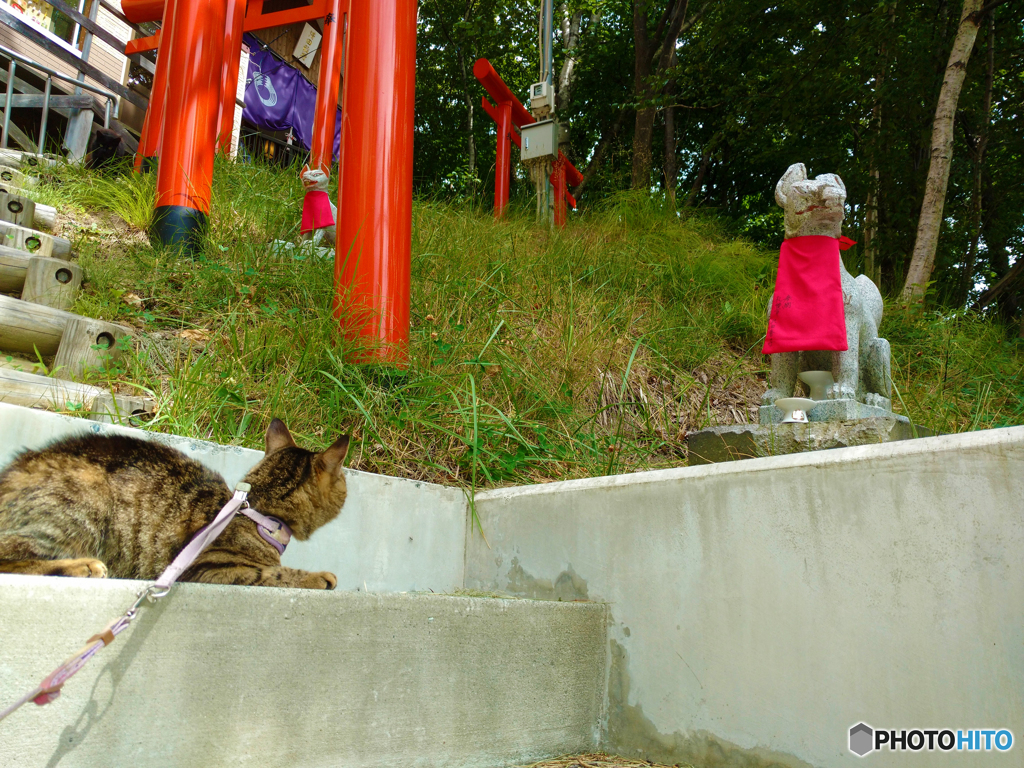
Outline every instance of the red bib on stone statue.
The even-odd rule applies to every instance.
[[[786,352],[824,350],[844,351],[848,348],[840,267],[840,239],[818,235],[789,238],[783,241],[780,251],[779,267],[763,352],[769,354]],[[854,243],[842,237],[846,248]]]
[[[305,234],[314,230],[334,225],[335,223],[330,204],[328,192],[311,190],[305,193],[300,230],[300,234]]]

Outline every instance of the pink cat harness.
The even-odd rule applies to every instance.
[[[234,494],[208,525],[199,530],[152,585],[140,590],[135,601],[124,614],[113,621],[101,632],[89,638],[85,646],[68,659],[31,691],[0,713],[0,721],[29,701],[41,706],[51,702],[60,696],[62,686],[90,660],[99,650],[113,642],[116,636],[126,629],[138,614],[138,610],[144,601],[154,602],[168,594],[172,585],[194,562],[197,558],[223,531],[239,512],[256,522],[259,534],[281,554],[290,540],[292,533],[288,525],[276,517],[265,516],[248,506],[247,497],[250,487],[247,483],[241,482],[236,485]]]
[[[244,506],[239,512],[253,520],[257,525],[257,530],[260,536],[277,550],[279,554],[283,554],[287,545],[290,541],[292,534],[290,527],[280,519],[272,516],[265,516],[248,506]]]

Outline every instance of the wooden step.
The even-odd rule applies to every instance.
[[[68,309],[75,302],[83,277],[83,271],[79,265],[65,260],[36,256],[21,251],[0,247],[0,293],[20,294],[22,300],[44,305],[58,309]]]
[[[32,357],[54,357],[54,368],[56,375],[71,378],[81,377],[88,369],[103,366],[107,360],[119,359],[121,352],[117,341],[128,333],[125,328],[108,322],[83,317],[58,309],[0,295],[0,351],[22,354]]]
[[[61,412],[88,413],[91,420],[129,425],[131,420],[153,413],[156,403],[151,398],[113,394],[102,388],[67,380],[49,377],[24,370],[18,370],[0,355],[0,402]],[[25,362],[26,367],[33,364]]]
[[[54,245],[55,241],[54,237],[39,231],[6,222],[0,220],[0,245],[28,252],[34,255],[53,257],[55,250]]]
[[[37,186],[39,182],[38,177],[23,172],[14,168],[6,167],[0,167],[0,186],[11,186],[27,190],[31,189]]]
[[[0,221],[5,222],[29,229],[35,228],[35,202],[26,197],[8,193],[0,193]]]

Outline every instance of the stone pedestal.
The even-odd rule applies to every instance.
[[[820,400],[807,414],[808,422],[819,422],[850,421],[859,419],[876,418],[892,418],[909,424],[909,420],[903,416],[891,413],[891,401],[883,400],[884,404],[889,407],[879,407],[868,405],[853,399]],[[759,423],[763,425],[780,423],[784,415],[782,410],[773,405],[759,407]]]
[[[923,427],[912,425],[906,417],[889,413],[885,415],[847,420],[817,421],[806,424],[788,424],[768,423],[716,427],[687,434],[688,464],[694,465],[811,451],[880,443],[930,436],[932,432]],[[841,403],[854,401],[823,401],[823,403]],[[859,404],[862,408],[870,407]]]

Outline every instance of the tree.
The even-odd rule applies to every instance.
[[[922,299],[933,271],[952,158],[954,118],[968,63],[979,30],[982,0],[964,0],[963,10],[939,95],[932,129],[931,156],[913,254],[902,293],[903,300]]]
[[[657,107],[654,101],[664,87],[664,75],[670,68],[678,39],[698,21],[708,7],[709,1],[687,19],[688,0],[669,0],[653,33],[650,29],[653,0],[633,0],[634,68],[635,93],[637,104],[633,141],[632,186],[635,190],[649,188],[651,179],[653,131]]]

